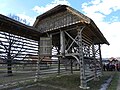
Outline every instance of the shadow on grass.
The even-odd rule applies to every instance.
[[[36,89],[36,88],[40,88],[44,86],[40,86],[43,85],[45,86],[43,87],[47,89],[43,89],[43,90],[83,90],[79,88],[80,84],[80,78],[79,80],[80,76],[77,72],[77,74],[67,75],[63,75],[52,77],[47,78],[43,80],[39,81],[38,85],[34,86],[35,88],[34,89],[38,90],[42,90],[42,89]],[[101,79],[99,81],[95,81],[93,80],[89,82],[88,81],[88,86],[91,88],[88,90],[99,90],[101,86],[104,82],[106,80],[113,74],[115,73],[113,72],[104,72],[104,76],[99,78]]]
[[[24,87],[18,90],[83,90],[79,88],[80,84],[80,77],[79,73],[74,73],[76,74],[62,75],[57,76],[59,75],[54,75],[47,78],[42,79],[36,83],[34,83],[34,85],[31,84],[27,85],[29,84],[24,85]],[[115,72],[104,72],[104,76],[102,78],[101,76],[99,81],[95,81],[93,80],[89,82],[88,81],[88,86],[91,88],[88,90],[99,90],[101,86],[104,82],[106,80],[110,77],[110,76],[115,74]],[[117,90],[115,89],[109,89],[112,90]],[[18,88],[21,87],[20,85]],[[16,90],[18,89],[13,89]]]

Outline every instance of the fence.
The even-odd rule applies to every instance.
[[[20,83],[25,81],[30,80],[34,81],[38,72],[36,71],[38,71],[37,62],[31,62],[25,63],[27,62],[22,61],[22,63],[12,63],[12,76],[8,76],[7,71],[7,63],[0,63],[0,89],[5,87],[8,86],[14,85],[16,83]],[[58,64],[59,64],[58,60],[54,60],[50,61],[43,61],[39,64],[40,68],[39,77],[42,78],[46,77],[50,75],[55,75],[59,74],[58,71],[58,67],[59,69]],[[71,68],[70,63],[66,63],[66,64],[61,61],[60,64],[60,73],[64,74],[67,73],[71,73]],[[73,65],[73,70],[77,70],[76,69]]]

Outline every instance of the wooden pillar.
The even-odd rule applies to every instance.
[[[65,56],[63,55],[65,55],[65,36],[64,31],[60,31],[60,47],[61,55]]]
[[[72,59],[70,59],[71,65],[71,72],[73,75],[73,64]]]
[[[101,47],[99,43],[98,47],[99,45],[99,55],[100,59],[101,71],[102,76],[103,74],[103,69],[102,58],[101,51]]]
[[[60,58],[62,57],[58,56],[58,74],[60,74]],[[59,56],[60,54],[60,48],[59,46],[57,50],[58,54]]]
[[[58,59],[58,74],[60,74],[60,56]]]
[[[92,51],[94,63],[94,80],[97,80],[97,70],[96,63],[95,50],[94,43],[94,39],[93,37],[92,47]]]
[[[62,57],[59,57],[58,60],[58,74],[60,74],[60,60],[65,57],[65,36],[64,31],[60,31],[60,55],[62,55]]]
[[[38,59],[36,65],[37,63],[37,68],[36,72],[35,81],[38,81],[39,80],[40,68],[40,40],[39,38],[38,45]]]
[[[89,54],[88,56],[90,57],[90,50],[90,46],[88,46],[89,50],[88,54]]]
[[[79,54],[80,66],[80,81],[81,83],[80,88],[85,89],[89,89],[89,87],[87,87],[87,84],[85,74],[85,66],[84,62],[83,58],[84,60],[83,53],[82,40],[82,30],[85,28],[83,27],[79,27],[78,30],[78,50]]]

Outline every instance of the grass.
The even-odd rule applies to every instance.
[[[28,85],[34,85],[36,83],[33,80],[29,80],[23,83],[16,83],[16,85],[15,86],[12,86],[7,88],[0,89],[0,90],[14,90],[15,89],[15,90],[21,90],[22,88],[25,88],[26,86],[28,86]],[[22,88],[21,87],[22,87]],[[21,89],[20,88],[21,88]],[[25,90],[26,90],[26,89]]]
[[[108,88],[108,90],[116,90],[117,88],[118,81],[119,79],[119,75],[120,73],[119,72],[115,72],[112,80]]]
[[[80,79],[78,78],[80,78],[78,73],[75,74],[67,75],[54,76],[47,78],[44,79],[38,82],[40,83],[34,87],[37,87],[33,89],[35,89],[39,87],[40,88],[44,86],[40,86],[42,85],[46,85],[46,88],[53,88],[50,90],[65,90],[63,89],[68,90],[83,90],[79,88],[80,84]],[[99,90],[101,86],[104,82],[106,80],[112,75],[115,73],[113,72],[104,72],[104,76],[100,78],[100,80],[99,81],[95,81],[93,80],[88,83],[88,86],[90,86],[90,89],[88,90]],[[39,89],[42,90],[46,90],[44,89]],[[43,87],[45,88],[45,86]],[[113,90],[115,90],[114,88]]]
[[[72,75],[63,75],[56,77],[58,76],[54,77],[47,78],[39,82],[40,83],[49,85],[53,85],[60,88],[66,88],[70,90],[77,90],[80,88],[78,87],[80,82],[78,81],[80,81],[79,78],[79,74],[74,74]]]
[[[105,81],[109,79],[111,75],[114,75],[116,73],[114,72],[110,72],[106,71],[108,72],[104,72],[102,78],[101,76],[99,81],[93,81],[95,80],[89,81],[91,82],[87,84],[91,87],[90,90],[98,90],[102,87],[100,86],[105,83]],[[112,89],[115,90],[117,89]]]
[[[31,82],[20,84],[16,87],[15,88],[23,87],[23,88],[19,90],[83,90],[79,88],[80,84],[80,77],[79,73],[73,73],[75,74],[63,75],[54,75],[47,78],[39,79],[41,80],[36,83]],[[88,90],[99,90],[101,86],[105,81],[106,80],[112,75],[114,75],[113,79],[108,89],[109,90],[116,90],[118,78],[119,73],[111,72],[104,72],[104,76],[102,78],[101,76],[99,81],[95,81],[93,80],[88,83],[88,86],[91,88]],[[32,85],[34,86],[29,86]]]

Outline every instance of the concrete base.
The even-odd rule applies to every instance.
[[[78,86],[82,89],[86,89],[84,90],[89,89],[91,88],[89,87]]]

